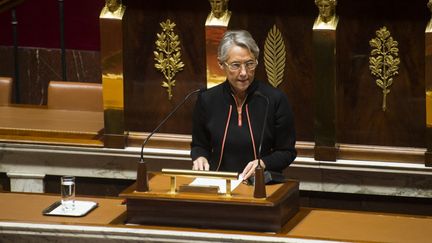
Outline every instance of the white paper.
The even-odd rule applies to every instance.
[[[198,177],[200,178],[197,178],[188,185],[195,186],[215,186],[219,187],[218,193],[226,193],[226,180],[224,179],[208,178],[204,178]],[[242,177],[238,177],[240,178],[236,180],[231,180],[231,191],[233,191],[241,182],[242,184],[243,179]]]
[[[61,204],[57,207],[47,214],[50,215],[56,215],[63,216],[61,215],[68,216],[80,216],[84,215],[90,210],[98,204],[96,202],[88,201],[75,201],[75,205],[73,209],[68,210],[64,210],[62,205]]]

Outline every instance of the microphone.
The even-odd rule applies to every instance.
[[[263,125],[260,138],[258,152],[258,164],[256,168],[255,168],[254,189],[254,197],[257,198],[265,198],[266,196],[265,181],[264,170],[261,165],[261,152],[264,134],[265,131],[268,114],[269,100],[267,96],[263,95],[260,91],[256,91],[254,94],[259,96],[265,99],[266,103],[266,106],[264,118]]]
[[[269,101],[268,97],[264,95],[259,91],[256,91],[255,94],[265,99],[266,102],[266,106],[264,118],[263,125],[261,133],[260,142],[259,140],[258,156],[259,161],[261,158],[261,154],[263,139],[266,125],[268,114],[268,107],[270,102]],[[257,165],[261,166],[260,164]]]
[[[282,173],[266,170],[262,173],[264,173],[264,184],[271,184],[282,183],[286,181],[285,177]],[[258,161],[260,162],[262,157],[261,155],[261,151],[266,123],[268,115],[268,111],[269,99],[259,91],[257,91],[253,94],[260,96],[266,100],[266,105],[267,105],[264,118],[263,127],[259,144],[258,155]],[[254,185],[255,183],[255,178],[251,177],[249,179],[249,183]],[[263,166],[259,163],[257,167],[259,169]],[[257,171],[260,173],[262,172]]]
[[[162,125],[166,123],[166,122],[184,103],[194,94],[205,91],[208,88],[201,88],[196,90],[195,90],[187,94],[183,100],[177,105],[174,108],[158,125],[147,137],[144,141],[141,147],[140,158],[138,165],[137,174],[137,186],[136,190],[140,192],[144,192],[149,190],[148,186],[147,167],[146,163],[144,160],[144,148],[147,143],[154,133],[158,131]]]

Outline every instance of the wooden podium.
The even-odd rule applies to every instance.
[[[266,186],[267,198],[257,199],[253,197],[253,186],[241,184],[233,191],[231,196],[219,194],[180,192],[170,193],[170,177],[155,172],[149,182],[149,192],[135,192],[136,184],[134,184],[121,193],[120,197],[126,198],[127,212],[127,223],[133,224],[187,227],[258,231],[280,232],[285,223],[299,211],[299,182],[290,180],[284,183]],[[190,183],[194,178],[177,177],[177,187]]]

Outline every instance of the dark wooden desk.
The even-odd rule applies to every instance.
[[[11,142],[24,142],[67,145],[95,146],[99,147],[103,146],[102,136],[104,125],[104,119],[103,112],[64,110],[49,109],[44,106],[38,107],[34,106],[30,107],[20,106],[0,106],[0,141]]]
[[[127,199],[127,222],[137,224],[152,224],[170,226],[176,226],[221,229],[227,229],[272,232],[280,232],[285,223],[299,211],[299,185],[298,181],[289,181],[282,184],[270,185],[266,186],[267,198],[253,198],[253,186],[242,184],[232,191],[232,196],[228,197],[224,194],[194,193],[179,192],[174,194],[170,194],[170,177],[156,172],[149,182],[149,192],[135,192],[136,184],[134,184],[124,191],[120,196]],[[185,177],[177,176],[177,186],[184,184],[188,184],[194,179]]]

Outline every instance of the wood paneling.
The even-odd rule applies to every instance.
[[[401,1],[389,0],[347,0],[338,2],[336,11],[340,18],[337,33],[337,73],[338,79],[336,96],[337,110],[337,143],[350,144],[425,148],[425,96],[424,29],[431,15],[424,0]],[[124,24],[125,64],[125,125],[127,131],[150,132],[187,93],[206,85],[205,21],[210,9],[209,1],[173,1],[165,0],[153,1],[123,0],[127,7]],[[286,47],[287,57],[284,80],[279,88],[288,94],[294,113],[298,141],[314,142],[313,126],[314,114],[313,102],[315,97],[313,79],[315,71],[312,46],[312,27],[318,11],[313,1],[293,0],[253,1],[237,0],[229,2],[229,9],[233,12],[228,29],[245,29],[251,31],[262,51],[268,30],[275,24],[282,33]],[[22,103],[42,104],[46,102],[46,86],[49,80],[58,79],[61,72],[59,49],[21,49],[20,50],[20,79]],[[388,109],[385,113],[381,110],[382,94],[369,70],[369,40],[375,37],[375,31],[385,25],[399,45],[400,68],[387,99]],[[166,90],[160,86],[164,76],[154,68],[154,55],[156,34],[162,31],[159,23],[167,19],[176,23],[175,31],[181,42],[182,61],[186,64],[184,70],[177,74],[173,100],[168,100]],[[68,76],[74,81],[100,82],[100,62],[98,52],[68,51]],[[191,131],[191,118],[195,97],[193,97],[160,129],[162,133],[190,135]],[[8,60],[1,59],[0,75],[13,75],[13,60],[11,48],[1,47],[0,52]],[[256,74],[257,79],[267,80],[261,54]]]
[[[41,105],[46,105],[47,99],[47,89],[49,81],[54,80],[61,80],[61,54],[59,49],[33,48],[19,48],[19,81],[20,99],[20,103],[24,104]],[[66,50],[67,73],[68,81],[75,81],[101,83],[100,61],[99,52],[92,51],[72,50]],[[13,52],[12,47],[5,47],[0,46],[0,56],[5,58],[0,58],[0,76],[14,77]]]
[[[151,131],[175,105],[184,97],[187,92],[200,87],[204,87],[206,83],[205,42],[205,20],[210,10],[210,6],[207,1],[192,2],[163,0],[155,2],[125,1],[128,7],[127,14],[127,23],[125,39],[125,81],[126,100],[125,105],[127,131]],[[314,4],[301,1],[292,1],[288,2],[277,0],[263,7],[261,2],[239,1],[230,1],[230,9],[233,13],[228,29],[246,29],[250,31],[262,50],[268,32],[275,23],[283,34],[288,55],[285,73],[285,81],[279,87],[287,92],[296,115],[296,124],[303,124],[297,127],[298,135],[302,140],[313,140],[312,80],[311,71],[311,46],[304,43],[311,43],[312,34],[310,30],[313,23]],[[165,89],[160,86],[164,76],[154,68],[153,51],[155,47],[156,34],[162,30],[158,24],[168,18],[176,23],[175,32],[179,35],[181,43],[182,60],[185,64],[185,69],[177,74],[173,100],[168,101]],[[176,115],[161,128],[161,132],[185,134],[191,134],[191,116],[195,98],[192,98]],[[257,70],[256,78],[266,80],[264,66],[260,65]],[[263,63],[262,54],[258,62]]]
[[[377,145],[425,147],[425,106],[424,71],[424,31],[426,24],[427,9],[425,1],[376,1],[366,0],[339,4],[340,21],[338,35],[339,70],[338,109],[339,117],[338,122],[339,142],[347,143]],[[376,37],[375,31],[384,26],[387,27],[394,39],[398,41],[399,55],[401,62],[399,66],[399,74],[395,76],[391,91],[387,97],[387,111],[383,112],[381,108],[382,98],[382,91],[375,83],[375,77],[370,74],[369,67],[369,55],[371,50],[368,41]]]

